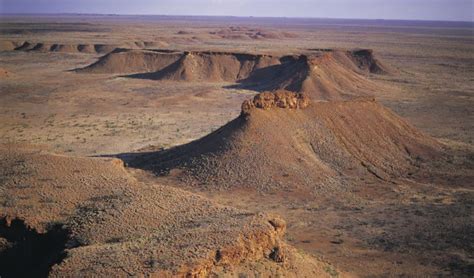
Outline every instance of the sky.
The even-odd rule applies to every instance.
[[[274,17],[303,17],[326,18],[353,18],[376,19],[407,19],[430,20],[473,21],[474,11],[474,0],[0,0],[0,13],[84,13],[107,14],[144,14],[167,15],[220,15]]]

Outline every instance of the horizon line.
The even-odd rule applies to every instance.
[[[380,21],[409,21],[432,22],[444,22],[467,23],[474,24],[474,21],[458,20],[436,19],[408,19],[386,18],[355,18],[333,17],[308,17],[286,16],[257,16],[247,15],[249,16],[241,15],[196,15],[174,14],[134,14],[112,13],[92,13],[70,12],[46,13],[39,12],[37,13],[27,13],[5,12],[0,12],[0,15],[21,16],[27,16],[42,15],[46,16],[63,15],[76,16],[80,15],[89,16],[152,16],[175,17],[222,17],[245,18],[278,19],[318,19],[341,20],[357,20]]]

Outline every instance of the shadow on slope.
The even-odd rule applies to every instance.
[[[315,191],[336,189],[343,178],[357,178],[369,175],[387,181],[393,178],[404,177],[411,173],[419,171],[424,163],[437,157],[442,153],[442,147],[438,142],[420,132],[386,108],[372,100],[363,100],[332,102],[314,102],[309,104],[309,99],[303,95],[289,92],[280,91],[275,93],[263,93],[258,95],[251,101],[244,102],[241,115],[216,131],[200,139],[184,145],[160,152],[120,156],[128,161],[129,166],[149,170],[159,175],[166,175],[171,172],[181,180],[197,186],[218,189],[245,187],[260,190],[270,190]],[[301,100],[307,104],[300,105]]]
[[[76,69],[75,72],[92,73],[120,73],[124,77],[144,79],[195,82],[233,83],[233,85],[224,85],[228,88],[242,88],[263,91],[283,89],[295,92],[306,92],[312,99],[337,100],[373,95],[382,87],[368,78],[368,74],[389,74],[390,70],[374,57],[372,50],[365,49],[359,50],[309,50],[302,54],[281,56],[271,55],[224,52],[198,51],[189,52],[150,50],[136,50],[118,49],[100,58],[97,62],[84,68]]]
[[[68,237],[68,231],[62,228],[62,225],[53,225],[44,233],[39,233],[34,229],[28,227],[23,220],[16,218],[10,221],[5,218],[0,219],[0,239],[4,238],[7,241],[3,249],[0,244],[0,277],[47,277],[53,265],[61,262],[66,256],[64,251]]]

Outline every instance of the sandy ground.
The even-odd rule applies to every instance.
[[[58,32],[57,24],[43,23],[42,28],[27,22],[48,20],[31,18],[19,23],[1,23],[5,30],[1,40],[61,43],[105,43],[118,45],[138,41],[166,40],[168,49],[197,49],[254,51],[270,53],[290,53],[309,48],[372,48],[378,57],[396,70],[397,74],[382,79],[396,89],[378,93],[377,99],[411,121],[415,126],[437,137],[471,144],[473,139],[473,83],[472,76],[474,60],[471,46],[473,39],[468,28],[437,28],[429,26],[407,27],[359,26],[354,25],[341,28],[333,23],[290,24],[284,29],[272,22],[230,22],[224,25],[217,22],[200,22],[196,27],[182,21],[144,22],[127,24],[126,20],[114,22],[106,21],[94,28],[88,24],[64,24],[64,32]],[[89,155],[121,152],[142,147],[148,144],[177,145],[202,136],[238,115],[241,101],[253,92],[224,89],[218,84],[169,83],[121,78],[117,76],[76,74],[68,71],[89,64],[97,59],[97,54],[42,53],[16,51],[1,53],[1,66],[11,74],[2,78],[2,141],[26,141],[51,145],[60,150]],[[289,32],[296,38],[226,40],[212,34],[234,23],[255,28],[260,23],[267,32]],[[65,21],[80,22],[84,20],[71,18]],[[187,34],[178,34],[185,29]]]
[[[325,20],[285,22],[258,19],[110,18],[5,18],[0,21],[1,41],[64,43],[98,43],[122,45],[132,42],[156,41],[161,48],[187,50],[227,50],[288,54],[311,48],[371,48],[382,61],[394,69],[393,75],[370,77],[388,88],[376,94],[376,99],[393,110],[421,130],[465,154],[474,148],[474,56],[472,26],[459,24],[338,21]],[[13,51],[1,51],[0,56],[0,143],[27,143],[43,145],[55,152],[76,156],[93,156],[126,153],[145,148],[169,148],[202,137],[236,117],[240,112],[240,104],[256,92],[224,88],[227,84],[160,81],[133,79],[107,74],[78,74],[69,70],[88,65],[98,59],[99,54]],[[450,275],[471,277],[473,273],[473,230],[472,181],[454,184],[447,181],[442,185],[401,180],[394,184],[375,184],[371,181],[362,181],[358,197],[341,195],[304,200],[280,194],[257,194],[253,192],[208,192],[187,188],[223,204],[254,211],[269,211],[282,215],[288,222],[287,240],[298,248],[325,258],[342,271],[365,277]],[[129,169],[141,180],[156,182],[157,178],[145,172]],[[472,174],[472,155],[461,159]],[[161,177],[158,182],[171,186],[183,187]],[[379,187],[379,195],[365,188]],[[267,35],[258,37],[254,28]],[[232,31],[231,26],[246,28]]]

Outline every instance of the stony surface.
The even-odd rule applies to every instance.
[[[0,248],[9,250],[9,240],[13,244],[20,244],[8,231],[14,228],[17,235],[25,232],[25,240],[52,233],[51,226],[58,224],[67,240],[56,253],[48,253],[48,247],[40,247],[45,244],[51,248],[54,238],[45,237],[43,241],[37,240],[31,252],[45,258],[54,258],[65,252],[62,260],[51,262],[49,275],[58,277],[143,275],[201,277],[227,269],[244,268],[248,275],[279,273],[286,276],[322,275],[324,263],[304,256],[303,261],[294,258],[299,257],[291,247],[287,248],[283,241],[285,222],[277,216],[271,216],[261,213],[257,214],[218,205],[202,197],[177,189],[156,184],[145,184],[138,182],[126,173],[122,163],[118,159],[78,158],[54,155],[31,147],[1,146],[0,153],[2,183],[0,185],[0,219],[5,220],[0,226]],[[40,268],[32,263],[26,252],[13,251],[2,253],[2,273],[32,274]],[[23,258],[30,269],[11,269],[12,264]],[[289,255],[282,256],[283,249]],[[42,271],[48,272],[48,268],[42,267]],[[24,228],[19,224],[25,222]]]

